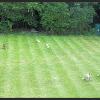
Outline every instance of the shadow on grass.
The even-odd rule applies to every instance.
[[[7,32],[3,33],[4,32],[0,33],[0,36],[3,35],[1,36],[6,35],[21,35],[21,36],[25,35],[26,37],[26,35],[31,36],[58,36],[56,37],[61,36],[59,37],[68,36],[80,36],[78,37],[83,36],[100,36],[100,35],[96,35],[96,33],[94,32],[87,32],[80,34],[82,33],[73,33],[59,34],[50,34],[49,32],[49,34],[46,32],[37,32],[23,31],[15,31],[11,32]]]

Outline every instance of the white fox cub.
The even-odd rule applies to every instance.
[[[37,40],[35,40],[39,43],[41,41]]]
[[[89,81],[89,79],[90,81],[92,77],[90,73],[86,73],[82,79],[85,80]]]
[[[49,48],[49,44],[46,44],[46,47]]]

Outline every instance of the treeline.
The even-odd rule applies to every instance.
[[[6,3],[0,3],[0,32],[10,31],[14,31],[13,30],[15,27],[16,29],[18,22],[21,26],[23,22],[25,28],[35,29],[40,31],[42,30],[50,34],[67,34],[73,32],[78,32],[82,33],[86,31],[89,31],[91,28],[90,24],[93,22],[93,16],[95,15],[95,11],[93,7],[93,3],[86,2],[78,3],[79,2],[75,3],[57,2],[19,2],[14,3],[14,2],[9,3],[5,2]]]

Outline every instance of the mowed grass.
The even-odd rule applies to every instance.
[[[88,97],[86,98],[100,97],[100,76],[97,76],[97,74],[100,74],[100,37],[96,36],[76,36],[72,35],[66,36],[45,36],[39,35],[39,36],[27,34],[0,34],[0,97],[42,97],[40,98],[49,97],[61,97],[63,98],[67,97],[71,98],[78,97]],[[92,75],[92,79],[93,80],[89,81],[82,80],[82,76],[89,71]],[[7,49],[2,49],[1,47],[2,43],[7,43]],[[49,44],[49,48],[45,47],[47,42]],[[35,41],[38,39],[40,42]]]

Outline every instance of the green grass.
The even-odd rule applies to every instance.
[[[2,43],[8,43],[8,47],[6,50],[2,49],[0,49],[0,92],[0,97],[63,97],[61,98],[68,97],[72,97],[70,98],[79,97],[85,97],[89,98],[96,97],[100,97],[100,77],[97,76],[97,74],[100,74],[100,37],[94,36],[76,36],[72,35],[66,36],[44,36],[40,35],[40,36],[24,34],[7,34],[5,35],[1,34],[0,37],[0,48],[1,48]],[[82,76],[89,71],[92,75],[92,80],[90,81],[85,81],[81,79]],[[46,43],[50,44],[50,48],[46,48]],[[35,42],[38,38],[40,41],[40,43]]]

